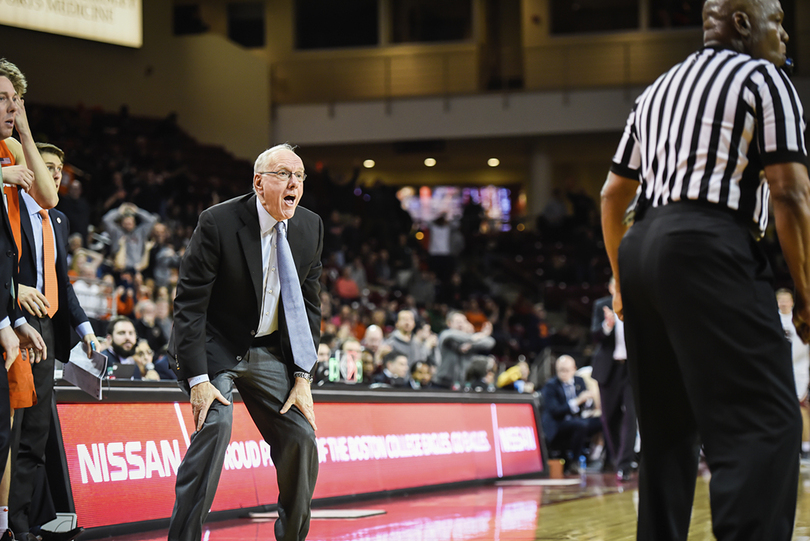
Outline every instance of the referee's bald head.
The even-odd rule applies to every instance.
[[[704,45],[708,47],[718,47],[730,49],[750,55],[754,58],[768,60],[778,66],[784,65],[786,57],[786,43],[789,38],[787,33],[782,26],[784,15],[780,2],[776,0],[706,0],[703,10]]]

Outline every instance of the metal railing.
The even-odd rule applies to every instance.
[[[500,91],[516,92],[525,91],[566,90],[607,87],[628,87],[650,83],[664,71],[701,46],[701,29],[555,38],[545,44],[524,48],[518,52],[484,50],[476,44],[441,45],[430,47],[407,47],[298,53],[294,58],[273,64],[271,68],[271,91],[273,104],[327,103],[350,101],[415,97],[465,95],[492,91],[492,79],[508,81]],[[522,89],[515,82],[521,74],[515,74],[514,62],[505,61],[507,57],[522,63]],[[489,64],[492,58],[501,58],[503,68],[501,74]]]

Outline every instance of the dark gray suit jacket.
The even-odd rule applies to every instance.
[[[255,194],[250,193],[213,206],[202,213],[182,262],[174,307],[174,325],[168,351],[174,360],[178,378],[182,383],[189,378],[207,373],[211,377],[238,364],[249,350],[259,324],[263,281],[260,229]],[[321,318],[319,293],[322,265],[320,260],[323,243],[323,225],[319,216],[299,205],[293,218],[288,221],[288,239],[301,285],[311,333],[316,351],[319,342]],[[279,328],[283,360],[294,370],[303,370],[294,365],[283,308],[279,305]]]

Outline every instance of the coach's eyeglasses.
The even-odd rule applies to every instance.
[[[256,174],[264,175],[266,174],[278,176],[278,177],[286,182],[290,180],[293,175],[298,181],[303,182],[307,177],[306,173],[300,172],[293,173],[285,170],[280,170],[282,171],[259,172]]]

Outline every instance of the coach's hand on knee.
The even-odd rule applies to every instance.
[[[230,405],[230,403],[220,392],[215,386],[208,381],[204,381],[191,388],[190,394],[190,398],[195,426],[197,431],[201,430],[206,418],[209,409],[214,400],[218,400],[225,405]]]
[[[317,430],[315,419],[314,408],[310,385],[305,379],[296,377],[294,385],[286,402],[280,411],[281,414],[285,414],[294,404],[298,408],[314,429]]]

